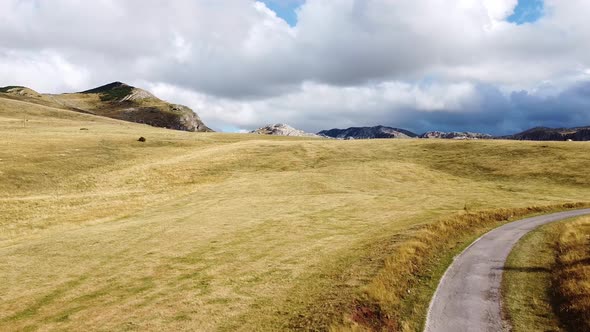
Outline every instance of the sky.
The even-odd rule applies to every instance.
[[[265,0],[260,2],[263,3],[279,17],[293,27],[297,25],[298,20],[296,11],[304,4],[305,0]]]
[[[562,127],[590,125],[590,21],[586,17],[590,9],[590,0],[266,0],[90,0],[0,0],[0,85],[25,85],[40,92],[55,93],[80,91],[115,81],[121,81],[148,90],[164,100],[189,106],[212,128],[222,131],[247,131],[272,123],[284,123],[311,132],[334,128],[381,125],[403,128],[419,133],[431,130],[452,131],[475,131],[496,134],[509,134],[537,126]]]

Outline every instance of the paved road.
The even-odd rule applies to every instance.
[[[507,330],[506,324],[501,317],[500,288],[503,268],[507,257],[513,247],[522,236],[540,226],[548,223],[586,214],[590,214],[590,209],[584,209],[539,216],[510,223],[491,231],[483,236],[462,252],[454,261],[444,275],[433,298],[428,314],[425,332],[458,332],[467,331],[471,332],[484,331],[496,332]]]

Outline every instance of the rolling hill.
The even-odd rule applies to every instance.
[[[561,128],[535,127],[517,134],[502,137],[506,139],[520,140],[543,141],[565,141],[569,140],[576,141],[586,141],[590,140],[590,125],[585,127]]]
[[[191,109],[183,105],[173,104],[163,101],[146,91],[120,82],[115,82],[100,87],[77,93],[53,94],[41,94],[26,87],[12,86],[0,88],[0,98],[5,98],[24,101],[41,105],[107,117],[131,122],[144,123],[152,126],[187,131],[207,132],[211,131]]]
[[[381,316],[392,330],[418,330],[437,281],[436,273],[468,240],[511,217],[571,206],[561,204],[587,200],[590,194],[588,143],[430,140],[332,140],[301,137],[186,132],[144,125],[71,110],[69,104],[95,112],[90,106],[122,101],[130,92],[93,91],[62,97],[10,89],[9,97],[0,98],[0,304],[0,330],[132,330],[151,331],[174,330],[324,330],[344,328],[375,329]],[[445,244],[434,248],[428,243]]]

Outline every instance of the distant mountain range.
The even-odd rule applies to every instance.
[[[479,133],[465,132],[452,132],[430,131],[419,135],[413,132],[404,129],[381,126],[376,126],[374,127],[353,127],[345,129],[333,129],[321,131],[317,134],[322,136],[340,139],[368,139],[391,138],[401,139],[416,138],[458,139],[492,139],[493,135]]]
[[[341,139],[408,139],[412,138],[431,139],[453,139],[458,140],[491,139],[526,140],[547,141],[586,141],[590,140],[590,127],[562,128],[555,129],[542,127],[533,128],[517,134],[504,136],[495,136],[483,133],[467,132],[452,132],[430,131],[419,135],[408,130],[397,128],[382,126],[375,126],[373,127],[352,127],[345,129],[337,129],[323,130],[317,133],[317,135],[330,138]],[[283,124],[265,126],[253,132],[260,134],[292,136],[308,136],[313,135]],[[288,128],[288,130],[275,130],[270,128]]]
[[[57,108],[108,117],[121,120],[178,130],[201,132],[211,132],[210,128],[206,126],[196,113],[186,106],[169,103],[158,98],[147,91],[119,82],[114,82],[96,88],[76,93],[52,94],[42,94],[24,86],[12,86],[0,87],[0,98],[12,99]],[[337,139],[399,139],[422,138],[447,139],[496,139],[550,141],[590,141],[590,126],[569,128],[558,128],[536,127],[516,134],[503,136],[494,136],[482,133],[429,131],[420,135],[404,129],[383,126],[365,127],[352,127],[345,129],[337,129],[323,130],[315,134],[305,132],[284,124],[271,124],[250,132],[252,133],[281,136],[325,137]]]
[[[363,139],[386,138],[413,138],[417,136],[416,134],[404,129],[394,128],[382,126],[377,126],[373,127],[353,127],[345,129],[331,129],[318,132],[318,135],[328,137],[340,139]]]
[[[0,88],[0,97],[28,102],[63,109],[102,116],[127,121],[146,124],[158,127],[187,131],[207,132],[212,130],[206,126],[196,113],[186,106],[165,102],[146,91],[120,82],[114,82],[109,84],[92,89],[76,93],[52,94],[41,94],[31,89],[20,86],[9,86]]]
[[[420,135],[420,138],[446,139],[493,139],[494,137],[489,134],[478,133],[468,132],[446,132],[434,131],[430,131]]]

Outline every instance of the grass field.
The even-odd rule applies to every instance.
[[[556,224],[550,224],[533,231],[522,238],[509,255],[503,277],[503,300],[505,309],[514,332],[539,331],[563,331],[559,323],[558,317],[554,311],[551,280],[552,272],[555,262],[555,254],[553,246],[555,239],[555,231],[560,227]]]
[[[365,308],[382,307],[377,313],[394,322],[395,329],[416,330],[429,298],[427,292],[413,298],[414,281],[402,297],[388,292],[402,278],[430,274],[411,258],[428,255],[438,247],[425,246],[415,238],[443,239],[460,227],[470,231],[461,235],[468,239],[484,228],[472,227],[470,215],[500,221],[517,215],[543,211],[518,208],[586,201],[590,195],[589,143],[546,143],[499,141],[387,140],[349,141],[170,131],[0,98],[0,330],[188,330],[365,329],[374,327],[375,309],[363,316]],[[458,249],[463,243],[446,244],[444,250]],[[504,212],[483,214],[476,211],[500,209]],[[141,135],[147,138],[146,143],[136,142]]]
[[[590,327],[590,251],[590,217],[583,217],[544,226],[523,238],[509,255],[503,285],[505,308],[515,332],[536,330],[551,331],[588,331]]]
[[[573,223],[563,225],[556,243],[555,242],[556,260],[555,269],[553,270],[552,281],[555,296],[558,308],[558,314],[566,327],[571,331],[586,331],[590,330],[590,223],[590,217],[585,217]]]

